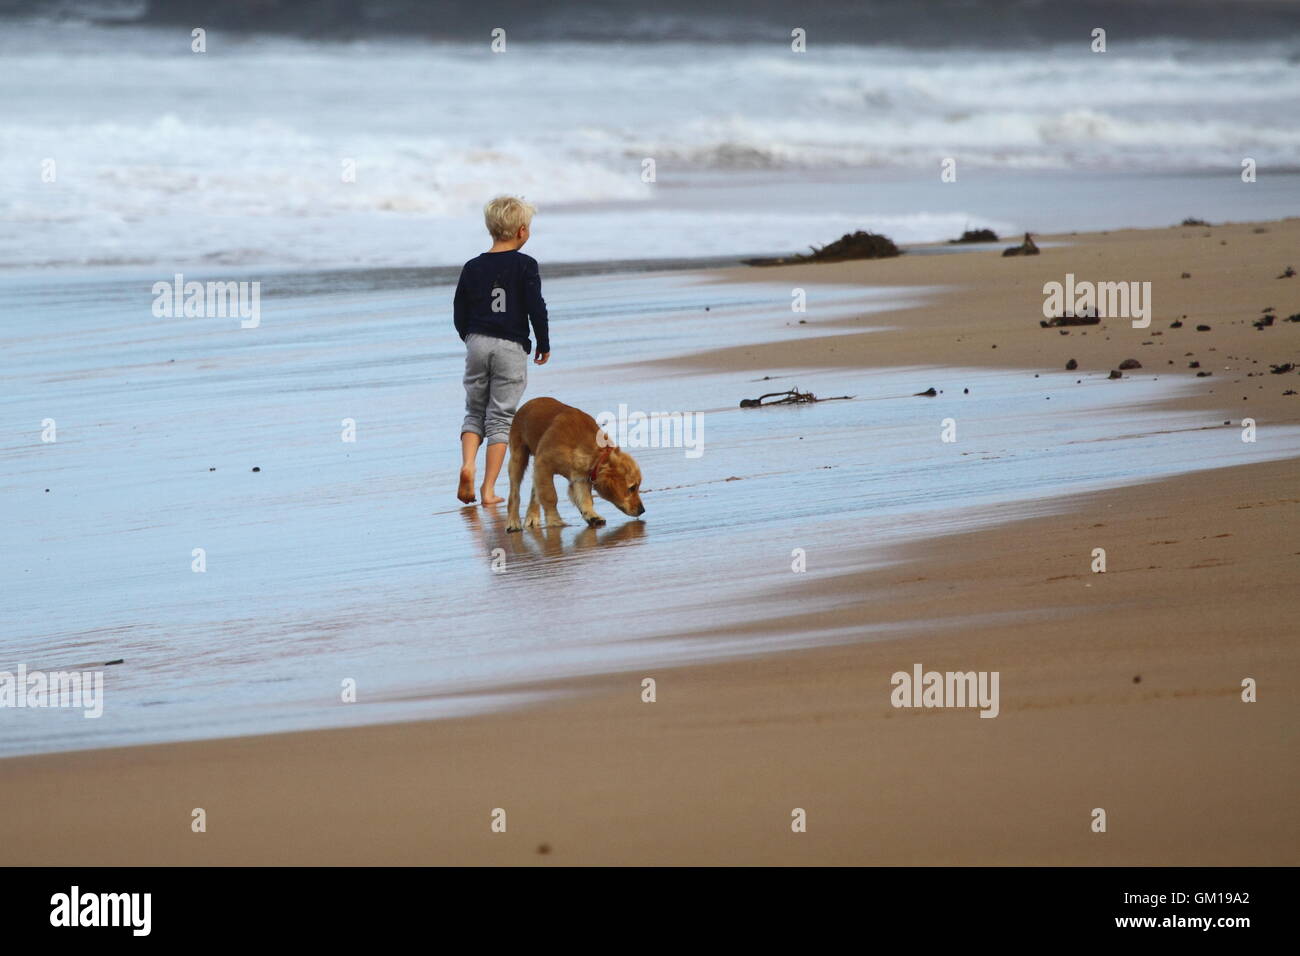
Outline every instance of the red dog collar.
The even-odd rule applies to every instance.
[[[594,483],[599,469],[615,446],[606,445],[602,449],[590,471],[589,476],[589,480]]]

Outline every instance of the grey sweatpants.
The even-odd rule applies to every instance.
[[[463,383],[466,391],[466,414],[461,431],[483,436],[487,445],[508,442],[511,423],[526,386],[528,354],[518,343],[494,337],[471,333],[465,339],[467,350]]]

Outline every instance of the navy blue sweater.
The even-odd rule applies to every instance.
[[[481,254],[464,265],[454,297],[454,325],[462,341],[468,334],[475,333],[517,342],[526,352],[530,352],[529,322],[537,338],[538,352],[550,352],[547,309],[541,294],[541,280],[536,260],[516,250]]]

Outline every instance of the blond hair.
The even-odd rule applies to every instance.
[[[499,196],[489,201],[484,208],[485,225],[492,237],[497,240],[508,241],[515,238],[520,228],[530,223],[536,210],[534,206],[517,197],[511,196]]]

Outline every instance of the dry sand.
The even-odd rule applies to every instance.
[[[892,637],[767,657],[567,682],[571,697],[527,710],[463,719],[0,760],[0,861],[32,864],[1016,864],[1300,864],[1295,733],[1299,716],[1300,467],[1292,460],[1216,470],[1080,497],[1063,514],[1020,521],[1009,507],[1004,525],[909,545],[886,570],[800,582],[807,615],[768,621],[769,628],[905,622]],[[1300,377],[1268,375],[1267,365],[1300,358],[1300,324],[1280,320],[1300,310],[1300,279],[1274,278],[1300,258],[1300,220],[1057,238],[1075,243],[1026,259],[1001,259],[997,252],[769,269],[764,277],[814,288],[818,281],[950,287],[934,305],[866,319],[818,317],[813,293],[808,322],[841,324],[845,333],[796,345],[738,347],[673,362],[750,371],[796,366],[979,365],[1057,369],[1071,356],[1093,371],[1135,356],[1152,372],[1189,376],[1187,350],[1214,374],[1181,407],[1206,411],[1208,425],[1250,414],[1263,426],[1300,423]],[[1044,281],[1151,279],[1157,313],[1142,339],[1118,322],[1065,335],[1038,328]],[[918,662],[933,670],[999,670],[1002,714],[990,721],[967,709],[895,710],[889,705],[890,674]],[[1250,324],[1265,306],[1275,306],[1280,324],[1258,333]],[[1093,547],[1107,548],[1107,574],[1088,571]],[[640,702],[642,676],[657,678],[658,702]],[[189,831],[193,807],[207,810],[207,833]],[[507,833],[490,832],[492,809],[507,810]],[[1245,677],[1258,681],[1258,703],[1239,699]],[[790,832],[795,807],[807,810],[807,833]],[[1108,832],[1092,833],[1091,811],[1107,810]],[[898,329],[865,335],[855,325],[897,325]]]

